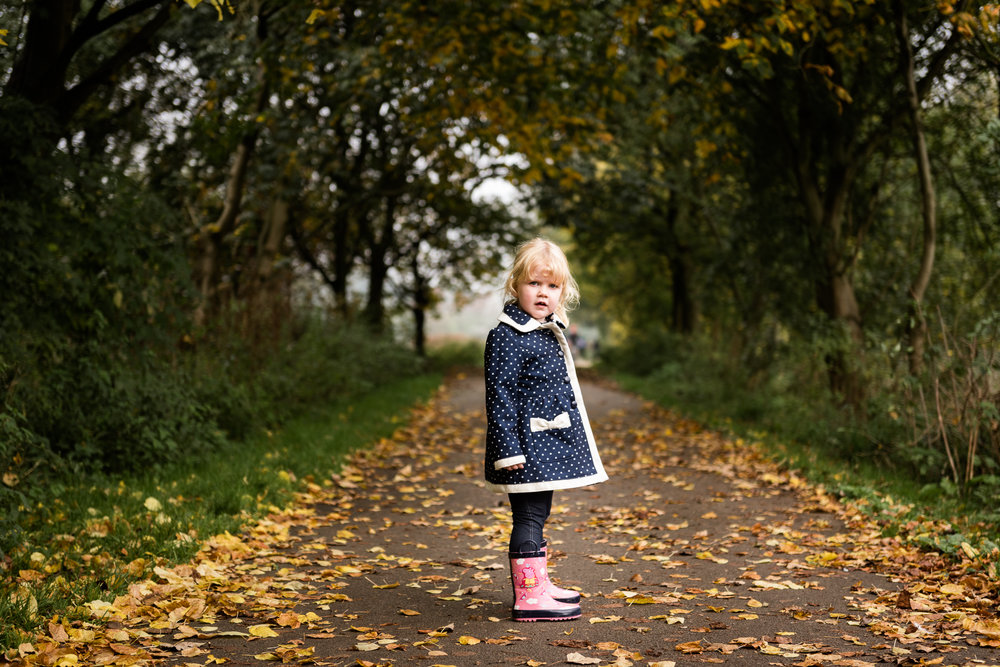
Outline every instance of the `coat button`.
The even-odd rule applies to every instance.
[[[567,376],[566,376],[563,378],[563,382],[567,384],[571,382],[570,378]]]
[[[575,400],[571,402],[571,407],[575,408],[577,407],[577,403]]]

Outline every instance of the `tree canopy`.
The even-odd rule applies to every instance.
[[[412,315],[413,347],[424,350],[424,317],[443,292],[495,275],[512,245],[535,232],[538,221],[567,229],[610,329],[649,343],[666,334],[710,337],[763,373],[779,351],[797,342],[811,346],[833,400],[861,415],[886,387],[872,372],[916,378],[943,368],[931,323],[948,323],[948,335],[973,336],[994,321],[989,296],[996,284],[1000,129],[1000,8],[986,2],[782,2],[613,0],[585,5],[547,0],[494,3],[175,0],[9,0],[0,2],[0,226],[4,297],[0,356],[8,423],[63,452],[89,453],[113,436],[114,422],[95,430],[85,417],[122,388],[239,341],[264,356],[312,316],[337,324],[356,322],[388,336],[401,313]],[[528,195],[516,204],[482,200],[476,188],[490,178],[507,178]]]

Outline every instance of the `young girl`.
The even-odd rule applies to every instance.
[[[566,335],[566,308],[578,302],[578,289],[561,248],[548,240],[536,239],[519,246],[505,286],[505,305],[498,324],[488,335],[485,356],[487,430],[485,468],[487,488],[509,494],[513,523],[509,546],[514,594],[513,620],[525,621],[574,619],[580,617],[579,594],[556,587],[548,580],[546,563],[547,551],[543,528],[551,510],[553,490],[591,485],[607,479],[591,430]]]

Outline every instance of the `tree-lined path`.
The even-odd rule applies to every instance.
[[[509,620],[510,590],[505,549],[509,525],[503,498],[485,490],[481,481],[482,380],[476,375],[454,377],[391,438],[355,455],[330,483],[310,485],[295,506],[275,512],[244,535],[214,537],[191,564],[163,570],[109,606],[93,605],[93,612],[116,618],[107,628],[50,624],[51,644],[38,643],[24,661],[37,664],[122,664],[155,661],[178,665],[288,663],[333,665],[620,664],[691,664],[736,662],[761,665],[1000,664],[1000,627],[996,583],[881,536],[875,526],[809,484],[761,459],[750,444],[728,440],[600,382],[584,382],[584,391],[611,482],[557,494],[549,526],[555,579],[584,593],[582,619],[557,623],[515,623]]]

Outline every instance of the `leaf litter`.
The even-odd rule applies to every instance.
[[[917,549],[901,538],[886,536],[878,523],[856,503],[845,502],[765,458],[753,443],[727,438],[647,403],[637,412],[611,414],[593,424],[613,483],[593,487],[557,508],[550,520],[554,573],[586,563],[592,578],[583,589],[584,618],[572,624],[517,624],[510,621],[505,549],[509,525],[506,509],[480,482],[482,414],[449,411],[446,391],[420,408],[394,435],[350,456],[340,472],[324,482],[304,484],[293,506],[275,511],[238,535],[224,534],[207,539],[190,563],[153,566],[151,578],[131,584],[123,596],[84,604],[71,619],[53,617],[39,636],[2,656],[6,662],[28,665],[223,664],[230,660],[372,667],[414,661],[460,664],[502,657],[516,664],[672,665],[689,661],[718,662],[746,650],[791,665],[952,664],[1000,664],[1000,583],[988,576],[983,554],[963,549],[959,559]],[[913,531],[941,531],[947,526],[927,523],[910,526]],[[23,580],[45,575],[22,571]]]

